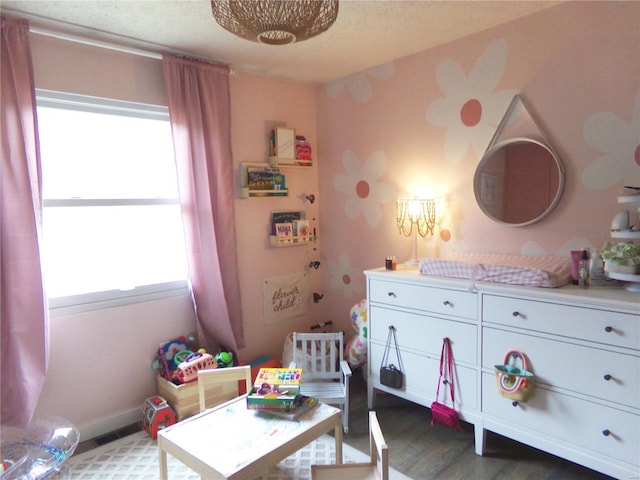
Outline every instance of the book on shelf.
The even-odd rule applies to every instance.
[[[271,190],[286,190],[285,176],[281,173],[279,169],[267,166],[263,167],[253,166],[248,166],[246,172],[246,186],[250,191]]]
[[[305,241],[309,238],[310,234],[309,221],[305,219],[300,219],[295,221],[294,221],[293,225],[294,235],[296,237],[301,241]]]
[[[298,220],[303,219],[305,215],[305,211],[275,211],[271,213],[271,235],[276,235],[276,224],[281,223],[289,223],[294,224]]]
[[[293,242],[294,235],[293,234],[293,227],[292,223],[278,223],[275,225],[276,229],[276,234],[278,243],[289,243]]]

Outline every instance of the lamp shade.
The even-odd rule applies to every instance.
[[[424,238],[428,234],[433,235],[436,221],[435,201],[431,199],[397,199],[396,217],[397,225],[399,232],[406,236],[410,236],[414,231]]]
[[[415,233],[413,244],[413,254],[411,259],[404,263],[408,268],[414,268],[418,266],[417,253],[418,248],[417,241],[418,236],[426,237],[428,234],[433,235],[436,222],[436,202],[432,199],[420,199],[414,198],[410,199],[402,198],[397,200],[396,207],[396,224],[400,233],[408,237]]]
[[[273,45],[283,45],[303,41],[316,36],[328,30],[336,20],[338,12],[338,0],[211,0],[212,13],[215,19],[223,28],[240,37],[252,41]]]

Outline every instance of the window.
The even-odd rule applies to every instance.
[[[37,90],[37,111],[42,163],[43,187],[43,240],[42,253],[45,284],[51,308],[82,304],[104,306],[140,301],[186,290],[187,266],[168,108]]]

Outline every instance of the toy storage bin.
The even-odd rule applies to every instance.
[[[179,385],[173,383],[160,376],[157,377],[158,387],[158,394],[166,400],[176,413],[177,420],[180,421],[199,412],[198,382],[194,381]],[[240,394],[239,389],[239,382],[233,381],[231,382],[223,383],[214,388],[207,389],[205,393],[205,397],[208,408],[218,405]]]
[[[157,375],[158,394],[168,402],[175,412],[178,422],[199,412],[199,405],[197,381],[180,385],[176,385]]]

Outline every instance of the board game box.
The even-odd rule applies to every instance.
[[[262,410],[282,412],[291,412],[295,410],[298,405],[298,400],[300,385],[302,374],[302,369],[278,368],[261,368],[258,373],[251,390],[247,397],[247,408],[253,410]]]

